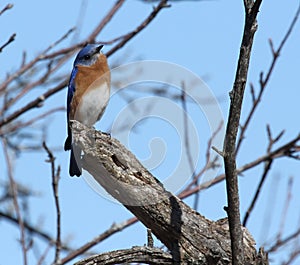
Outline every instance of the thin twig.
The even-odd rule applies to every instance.
[[[47,256],[47,255],[51,249],[52,245],[49,241],[48,245],[44,251],[40,256],[38,260],[37,265],[41,265],[45,264],[45,260]]]
[[[86,40],[89,42],[94,42],[94,41],[97,36],[103,29],[107,24],[107,23],[111,21],[112,18],[116,13],[122,6],[125,2],[125,0],[118,0],[113,6],[111,9],[101,21],[99,24],[90,35],[88,39]]]
[[[57,67],[56,68],[52,68],[52,62],[51,60],[47,66],[45,73],[37,80],[29,83],[17,94],[7,102],[6,103],[4,107],[4,111],[8,109],[20,99],[24,97],[24,95],[25,95],[32,90],[32,88],[36,87],[40,85],[43,85],[51,74],[53,74]]]
[[[118,0],[113,6],[109,12],[106,15],[100,22],[98,25],[93,31],[86,39],[86,40],[71,46],[67,48],[65,48],[47,55],[45,54],[42,59],[51,59],[61,55],[67,54],[71,52],[73,53],[88,43],[92,43],[95,42],[95,39],[97,36],[103,29],[121,7],[125,1],[126,0]],[[115,39],[116,42],[120,37]],[[105,44],[105,43],[106,42],[102,43]]]
[[[279,242],[281,238],[284,231],[284,227],[286,222],[285,223],[287,216],[288,211],[290,204],[290,203],[292,196],[293,181],[293,177],[290,177],[288,181],[287,189],[287,193],[285,203],[283,207],[283,209],[281,218],[280,227],[277,235],[277,239]]]
[[[266,179],[266,177],[271,168],[271,166],[273,161],[272,157],[271,159],[266,161],[264,167],[264,171],[262,175],[261,179],[257,188],[253,199],[247,211],[243,221],[243,226],[246,226],[247,222],[248,219],[255,205],[259,195],[262,189],[262,187]],[[282,131],[274,138],[272,136],[271,130],[269,125],[267,125],[267,129],[268,141],[269,141],[267,149],[267,153],[268,155],[271,151],[274,144],[278,141],[279,141],[282,136],[284,132],[284,130]]]
[[[191,148],[189,139],[189,130],[187,114],[188,112],[187,108],[185,83],[183,82],[182,81],[181,92],[181,103],[183,110],[183,122],[184,134],[185,152],[187,157],[189,169],[190,169],[192,175],[192,179],[194,183],[194,185],[198,185],[198,182],[199,178],[196,178],[195,169],[193,165],[193,158],[191,152]],[[198,206],[199,196],[199,192],[195,192],[194,205],[193,209],[197,210]]]
[[[273,160],[270,160],[266,162],[264,167],[264,171],[262,175],[261,179],[259,183],[254,196],[249,207],[246,212],[243,222],[243,226],[245,227],[252,211],[253,210],[256,203],[259,195],[262,189],[262,187],[266,179],[266,177],[271,168],[271,167]]]
[[[239,174],[244,172],[252,168],[253,168],[262,163],[272,159],[276,159],[282,157],[289,157],[294,158],[291,156],[291,152],[296,152],[300,152],[300,147],[297,148],[297,144],[300,140],[300,134],[290,141],[279,147],[273,151],[258,158],[250,162],[245,164],[239,168],[237,170],[238,175]],[[218,183],[219,183],[225,179],[225,174],[222,174],[211,180],[201,184],[196,187],[192,188],[181,193],[179,197],[183,199],[193,194],[199,190],[203,190],[208,188]]]
[[[5,12],[10,9],[13,8],[13,4],[7,4],[0,12],[0,16]]]
[[[6,161],[8,174],[10,185],[12,191],[13,199],[13,203],[15,210],[17,218],[20,231],[20,240],[22,248],[23,260],[23,264],[25,265],[29,264],[27,262],[27,252],[26,239],[24,225],[23,219],[21,213],[21,211],[18,200],[18,193],[16,184],[13,176],[12,169],[11,160],[9,156],[6,140],[3,136],[2,138],[2,143],[4,155]]]
[[[74,32],[75,28],[76,27],[73,27],[71,28],[60,38],[53,43],[48,46],[48,48],[46,48],[40,56],[40,59],[43,59],[43,56],[47,53],[52,49],[62,42],[64,40],[68,38],[70,34]]]
[[[55,64],[53,67],[54,61],[54,59],[50,61],[47,65],[47,67],[45,73],[35,81],[33,81],[24,86],[20,91],[11,98],[9,100],[5,101],[5,103],[1,111],[0,110],[0,115],[3,115],[3,113],[19,100],[21,99],[29,92],[35,87],[42,86],[40,85],[45,85],[51,75],[52,76],[58,70],[59,70],[66,60],[68,60],[68,56],[64,56],[58,59],[55,60]],[[48,47],[46,50],[48,49],[48,50],[55,46],[67,36],[67,33],[66,35],[56,42]],[[63,75],[62,77],[58,77],[57,80],[53,80],[56,82],[59,81],[65,77]]]
[[[253,161],[245,164],[241,167],[239,168],[238,173],[240,173],[257,165],[270,159],[281,157],[291,157],[291,154],[295,153],[300,151],[300,148],[297,147],[297,143],[300,139],[300,134],[298,134],[295,138],[283,145],[271,152],[270,153],[260,157]]]
[[[159,4],[155,7],[148,17],[134,30],[125,35],[123,39],[111,49],[107,52],[107,56],[109,56],[121,48],[132,38],[137,34],[141,32],[144,28],[146,28],[149,24],[157,15],[163,8],[170,7],[167,3],[169,1],[165,0],[161,0]]]
[[[65,111],[65,107],[57,107],[43,113],[25,122],[15,122],[12,126],[6,127],[2,130],[0,130],[0,136],[3,136],[9,133],[13,133],[13,132],[29,126],[38,121],[43,119],[48,116],[54,113],[61,111]]]
[[[59,84],[53,88],[48,90],[48,91],[38,97],[34,100],[30,102],[26,105],[17,110],[7,117],[1,120],[0,121],[0,127],[1,127],[6,124],[17,118],[26,112],[32,109],[40,106],[45,100],[59,91],[64,88],[65,88],[68,82],[68,78],[67,78],[64,80]]]
[[[15,40],[16,34],[17,33],[13,33],[10,37],[0,48],[0,54],[2,52],[5,47],[9,45],[9,44]]]
[[[8,85],[11,82],[16,78],[23,74],[34,66],[38,61],[56,57],[63,54],[69,56],[77,50],[77,48],[84,46],[88,42],[84,40],[84,42],[74,45],[68,48],[63,49],[50,55],[45,55],[45,52],[43,52],[30,62],[26,64],[22,65],[22,67],[12,75],[7,78],[0,86],[0,92],[4,90]],[[8,123],[22,115],[26,112],[33,108],[38,107],[44,100],[53,95],[61,90],[67,85],[69,79],[67,76],[60,84],[44,93],[44,94],[35,99],[8,116],[0,120],[0,127]],[[160,10],[166,7],[170,7],[167,4],[167,0],[163,0],[139,26],[133,31],[125,35],[123,39],[105,55],[109,56],[108,57],[120,49],[132,38],[147,26],[156,16]],[[118,1],[119,5],[121,5],[117,7],[119,8],[124,1]],[[86,39],[90,40],[92,35],[95,31]],[[99,23],[98,30],[102,28]],[[119,9],[114,8],[115,12]],[[104,25],[108,24],[105,21]]]
[[[65,257],[60,260],[60,264],[64,264],[70,261],[86,252],[86,251],[100,242],[101,242],[112,235],[130,226],[138,221],[136,217],[133,217],[123,222],[118,224],[114,224],[107,230],[89,242],[78,248],[72,252],[70,253]]]
[[[1,84],[0,88],[0,92],[4,91],[11,82],[18,78],[23,74],[34,67],[37,63],[45,58],[47,52],[49,52],[49,50],[53,48],[57,45],[63,40],[67,37],[69,36],[69,35],[72,31],[72,29],[71,29],[55,42],[47,47],[47,48],[38,55],[32,60],[26,64],[24,64],[24,59],[22,62],[20,69],[18,70],[13,74],[8,76],[5,81]],[[66,55],[64,56],[72,56],[70,55],[64,54]]]
[[[56,214],[57,217],[56,222],[56,235],[55,254],[54,263],[58,263],[60,254],[61,248],[61,214],[59,201],[58,188],[59,181],[60,175],[60,167],[59,165],[56,172],[55,167],[55,158],[52,152],[47,146],[45,142],[43,142],[43,147],[46,151],[48,155],[49,160],[47,160],[51,165],[52,186],[54,199],[55,200]]]
[[[271,253],[276,251],[281,247],[285,246],[286,244],[300,235],[300,228],[297,229],[299,230],[297,230],[293,233],[283,239],[276,240],[275,244],[268,249],[267,248],[266,252]]]
[[[216,161],[217,157],[212,161],[210,159],[211,154],[210,153],[210,149],[214,149],[212,146],[212,142],[215,138],[222,128],[223,124],[223,121],[221,121],[218,127],[213,133],[211,137],[209,139],[207,143],[206,153],[205,154],[205,158],[206,160],[204,165],[200,171],[197,174],[193,180],[189,184],[185,189],[185,190],[180,193],[184,193],[189,190],[194,186],[196,185],[196,181],[200,179],[200,178],[208,169],[213,168],[216,166],[215,159]]]
[[[237,154],[245,137],[245,133],[256,110],[261,100],[266,87],[270,79],[281,52],[284,46],[291,34],[298,19],[300,12],[300,4],[287,31],[279,45],[276,51],[274,47],[273,43],[271,39],[269,40],[270,48],[272,52],[272,60],[269,68],[265,77],[265,79],[262,71],[260,74],[259,80],[260,88],[259,92],[257,96],[256,97],[254,93],[254,89],[253,85],[250,85],[252,98],[252,107],[244,123],[241,127],[240,133],[236,149],[236,154]]]
[[[298,248],[299,249],[294,249],[290,255],[287,261],[282,263],[282,265],[289,265],[293,263],[291,262],[294,262],[296,258],[298,258],[300,254],[300,249]]]
[[[52,245],[50,246],[54,245],[56,240],[49,235],[49,234],[44,231],[43,231],[37,226],[32,225],[25,221],[23,222],[25,230],[27,230],[27,232],[34,235],[48,243]],[[18,224],[18,219],[10,214],[0,211],[0,217],[5,219],[13,223],[14,224]],[[61,248],[65,251],[73,251],[73,249],[69,246],[65,244],[62,244]]]

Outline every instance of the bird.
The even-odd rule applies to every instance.
[[[110,93],[110,86],[111,80],[110,71],[106,57],[102,52],[103,45],[95,44],[86,44],[78,53],[74,61],[73,66],[68,85],[67,98],[67,137],[65,141],[64,148],[65,151],[71,150],[70,157],[69,172],[70,176],[79,176],[82,174],[81,157],[81,149],[73,143],[70,121],[74,120],[78,121],[86,126],[91,127],[100,119],[104,112],[109,101]]]

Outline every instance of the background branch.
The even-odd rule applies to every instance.
[[[246,226],[248,219],[257,201],[263,185],[269,172],[271,168],[272,162],[273,164],[273,159],[271,158],[271,159],[266,161],[264,167],[264,171],[262,175],[261,179],[257,188],[253,199],[249,207],[246,212],[243,222],[243,226]],[[284,131],[278,134],[278,136],[274,138],[272,137],[271,130],[269,125],[267,125],[267,131],[269,143],[267,149],[267,153],[268,155],[271,151],[274,144],[278,141],[279,141],[282,136],[284,132]]]
[[[35,225],[29,223],[25,221],[23,222],[24,226],[24,229],[27,230],[28,233],[36,236],[40,239],[44,240],[46,242],[50,245],[55,245],[55,241],[56,241],[52,236],[44,231],[39,227]],[[5,219],[14,224],[18,224],[18,219],[14,217],[10,214],[5,212],[0,211],[0,218]],[[73,251],[73,249],[71,247],[64,243],[62,243],[61,248],[62,250],[67,251]]]
[[[62,55],[65,57],[64,60],[70,58],[79,48],[84,46],[88,42],[93,41],[112,17],[117,12],[124,2],[124,0],[118,0],[107,15],[99,24],[93,32],[87,37],[85,41],[72,46],[68,48],[62,49],[56,52],[51,55],[46,55],[50,50],[62,40],[66,38],[73,30],[70,30],[61,38],[42,52],[35,58],[26,64],[22,63],[21,68],[11,75],[7,77],[5,81],[0,85],[0,93],[7,89],[9,84],[35,66],[39,62],[46,59],[52,59]],[[66,87],[69,80],[69,76],[64,76],[59,84],[52,88],[24,106],[0,120],[0,127],[11,122],[28,111],[32,109],[40,106],[46,99],[55,94]],[[118,44],[117,44],[110,50],[106,53],[107,57],[111,56],[114,53],[120,49],[130,40],[148,26],[149,24],[157,15],[163,8],[168,7],[167,0],[162,0],[153,10],[145,20],[135,29],[122,37]],[[34,85],[40,85],[39,81],[38,83]],[[117,41],[121,38],[116,38]]]
[[[2,142],[4,154],[5,159],[7,164],[8,176],[10,184],[10,187],[12,191],[14,209],[16,214],[18,223],[20,230],[20,242],[22,247],[23,261],[24,265],[27,265],[27,252],[28,248],[26,243],[26,239],[24,225],[23,217],[22,216],[21,211],[18,200],[18,193],[16,183],[13,176],[12,169],[11,159],[10,158],[6,140],[5,138],[2,138]]]
[[[16,35],[14,32],[7,41],[1,46],[0,47],[0,54],[2,52],[5,47],[9,45],[9,44],[15,40]]]
[[[270,48],[272,52],[272,60],[269,68],[264,78],[264,72],[260,72],[259,83],[260,86],[258,95],[256,97],[253,84],[250,84],[252,99],[252,107],[243,125],[241,125],[240,133],[236,149],[236,154],[237,154],[245,137],[245,133],[250,123],[251,119],[252,119],[257,108],[262,99],[263,94],[270,79],[281,52],[283,48],[291,34],[295,26],[299,16],[300,10],[300,3],[299,6],[288,29],[277,49],[275,50],[271,39],[269,40]]]
[[[300,140],[300,134],[297,135],[297,136],[288,142],[282,145],[273,151],[270,152],[262,156],[261,156],[254,160],[245,164],[237,169],[237,173],[240,174],[259,165],[264,162],[275,159],[284,157],[289,158],[297,158],[300,151],[300,145],[299,147],[298,143]],[[196,187],[183,192],[180,194],[180,198],[185,198],[197,191],[200,190],[206,189],[224,180],[225,178],[225,174],[220,174],[215,178],[199,185]]]
[[[59,264],[64,264],[70,261],[86,252],[86,251],[92,247],[108,238],[114,234],[121,231],[126,228],[137,222],[137,219],[134,217],[118,224],[114,224],[108,229],[96,237],[94,239],[79,247],[75,250],[71,252],[65,257],[61,259]]]
[[[13,8],[13,4],[7,4],[0,12],[0,16],[5,12],[10,9]]]
[[[61,245],[61,214],[59,201],[58,188],[59,181],[60,175],[60,167],[59,165],[56,171],[55,162],[55,158],[52,152],[48,147],[44,141],[43,143],[43,147],[47,153],[48,155],[49,160],[48,161],[51,165],[51,169],[52,185],[54,200],[55,201],[56,213],[57,218],[56,221],[56,231],[55,254],[54,263],[58,262],[60,257]]]
[[[165,252],[158,248],[153,248],[146,246],[141,247],[135,247],[128,249],[112,251],[93,256],[76,263],[75,265],[104,265],[130,263],[135,262],[133,263],[139,262],[147,264],[160,265],[170,265],[174,264],[171,254]]]
[[[106,55],[109,56],[121,48],[131,39],[149,25],[150,23],[157,15],[163,8],[169,7],[169,5],[167,5],[168,0],[161,0],[159,4],[155,7],[148,17],[134,30],[130,32],[123,36],[122,40],[118,43],[111,49],[108,51]]]

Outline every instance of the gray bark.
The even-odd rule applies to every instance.
[[[150,229],[155,236],[162,241],[169,250],[172,256],[173,264],[231,264],[231,251],[229,230],[227,219],[223,219],[216,222],[209,220],[191,208],[176,196],[165,190],[163,186],[136,158],[133,154],[129,151],[117,140],[112,138],[108,135],[86,127],[79,123],[74,121],[72,125],[74,141],[78,144],[83,151],[84,155],[81,162],[84,169],[88,171],[105,190],[121,203],[139,219],[146,227]],[[245,260],[245,264],[268,264],[266,258],[261,258],[262,254],[257,253],[255,247],[255,242],[246,228],[243,228],[243,237]]]

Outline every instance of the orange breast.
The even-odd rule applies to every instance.
[[[78,120],[83,123],[82,119],[75,114],[78,113],[80,107],[83,103],[84,95],[89,94],[92,90],[101,88],[106,87],[106,89],[110,90],[110,73],[106,58],[104,54],[99,54],[98,60],[95,64],[91,66],[87,66],[79,65],[77,66],[78,70],[74,81],[75,81],[76,90],[72,99],[70,112],[69,117],[70,120]],[[101,106],[96,105],[95,108],[99,108],[99,111],[107,106]]]

